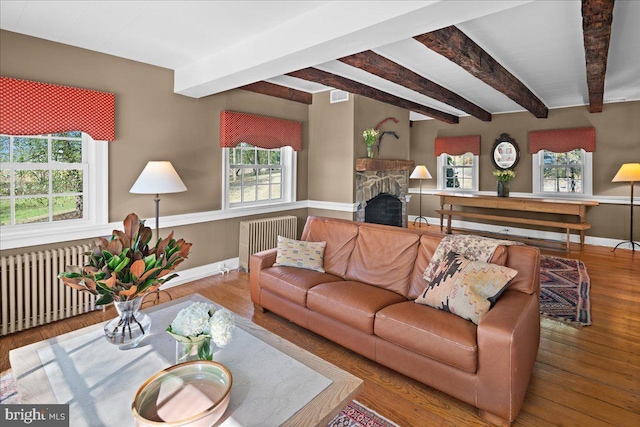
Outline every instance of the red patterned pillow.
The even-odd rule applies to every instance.
[[[471,261],[454,252],[449,252],[437,268],[434,278],[415,302],[450,312],[478,324],[508,285],[511,279],[517,274],[517,270],[506,267],[479,261]]]

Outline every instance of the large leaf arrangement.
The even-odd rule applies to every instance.
[[[124,231],[114,230],[109,239],[101,238],[95,239],[92,251],[86,253],[89,262],[83,266],[68,266],[67,271],[59,274],[59,278],[69,287],[101,296],[95,304],[104,305],[116,301],[124,301],[143,296],[158,289],[161,285],[177,276],[177,274],[167,275],[186,259],[193,244],[173,238],[173,231],[166,239],[158,239],[156,246],[150,249],[148,245],[152,237],[152,230],[132,212],[124,220]]]

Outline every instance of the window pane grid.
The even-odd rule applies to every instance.
[[[583,183],[584,152],[580,149],[576,149],[569,152],[557,153],[545,150],[542,151],[541,177],[541,186],[542,192],[553,193],[582,193],[584,188]]]
[[[264,149],[245,143],[240,143],[236,147],[228,149],[228,162],[229,166],[228,179],[228,200],[230,205],[278,200],[282,199],[282,169],[283,171],[281,149]]]
[[[86,160],[85,143],[80,132],[68,132],[59,134],[23,136],[0,135],[0,219],[0,225],[14,225],[84,218],[84,196],[87,186],[86,178],[88,171]]]

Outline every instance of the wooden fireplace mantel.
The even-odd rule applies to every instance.
[[[367,171],[402,171],[406,170],[411,171],[415,168],[415,162],[411,160],[390,160],[366,158],[358,158],[356,161],[356,171],[360,172]]]

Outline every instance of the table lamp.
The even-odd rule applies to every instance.
[[[170,161],[149,161],[130,190],[130,193],[139,194],[155,194],[155,214],[156,242],[159,238],[159,210],[160,194],[164,194],[182,192],[186,191],[187,189],[174,168]]]
[[[422,216],[421,210],[422,208],[422,179],[432,179],[432,177],[425,165],[417,165],[409,177],[411,179],[420,179],[419,208],[419,215],[414,221],[413,223],[415,227],[416,222],[421,222],[419,221],[423,219],[428,227],[428,222],[426,218]]]
[[[640,245],[633,240],[633,219],[634,197],[634,182],[640,181],[640,163],[627,163],[623,164],[611,182],[630,182],[631,191],[630,202],[630,229],[629,240],[620,243],[616,245],[613,251],[623,244],[630,243],[632,251],[635,252],[635,248],[636,244],[640,249]]]

